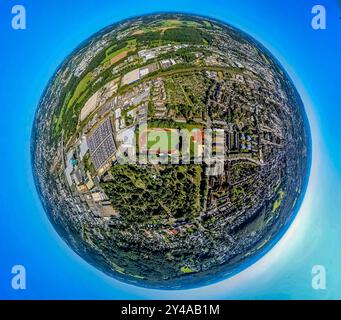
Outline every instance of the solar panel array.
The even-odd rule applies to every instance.
[[[101,167],[115,154],[116,150],[113,134],[111,122],[110,118],[107,118],[92,134],[92,135],[88,137],[88,144],[90,151],[91,158],[96,170],[97,170]]]

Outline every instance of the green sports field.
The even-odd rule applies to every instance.
[[[148,129],[147,138],[148,136],[147,147],[149,151],[158,151],[168,153],[174,150],[177,150],[177,148],[179,137],[178,130],[174,129],[162,128],[151,128],[153,129]]]

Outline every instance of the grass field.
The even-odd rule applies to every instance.
[[[79,83],[73,95],[67,104],[67,109],[74,103],[78,101],[81,95],[86,91],[88,86],[92,79],[92,76],[90,72],[85,75],[85,76]]]
[[[173,150],[177,150],[178,140],[178,133],[176,129],[160,128],[151,128],[153,129],[148,129],[147,137],[148,137],[147,143],[147,147],[149,151],[158,151],[167,153]]]
[[[168,20],[163,20],[160,24],[161,27],[176,27],[182,25],[182,21],[175,19],[166,19]]]
[[[279,190],[278,194],[278,198],[276,200],[273,205],[272,213],[275,213],[281,205],[284,195],[284,191],[282,189],[280,190]]]
[[[180,137],[180,133],[178,129],[170,128],[148,128],[147,135],[141,135],[140,138],[141,138],[140,142],[141,150],[146,147],[150,154],[157,154],[158,152],[168,154],[175,153],[179,148]],[[182,135],[182,139],[187,139],[188,150],[191,156],[201,156],[203,140],[203,136],[200,134],[201,128],[189,126],[189,134],[186,138],[186,136]],[[181,147],[184,148],[185,144]]]
[[[89,89],[88,87],[92,80],[92,76],[89,72],[79,83],[76,88],[74,93],[71,97],[71,92],[68,92],[64,101],[63,108],[62,106],[61,112],[57,120],[56,126],[56,130],[59,131],[62,123],[65,112],[75,103],[83,98],[87,93]]]
[[[117,62],[121,59],[125,57],[128,53],[129,52],[135,50],[136,46],[136,39],[133,39],[128,41],[126,46],[123,48],[117,50],[109,54],[109,52],[116,46],[111,47],[106,50],[106,58],[100,63],[103,64],[104,64],[113,59],[116,58],[116,62],[114,59],[112,63],[116,63]]]
[[[168,19],[167,19],[162,21],[161,21],[153,26],[148,26],[134,32],[133,35],[138,35],[144,33],[155,32],[159,31],[163,32],[168,29],[187,26],[185,27],[199,27],[202,25],[198,22],[189,20]],[[204,25],[207,26],[206,22]]]

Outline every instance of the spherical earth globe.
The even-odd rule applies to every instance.
[[[104,29],[80,45],[61,65],[47,86],[37,110],[32,135],[33,170],[38,191],[47,214],[60,235],[77,254],[96,267],[116,279],[146,287],[173,289],[201,286],[221,280],[242,270],[268,251],[287,229],[297,212],[306,188],[310,162],[310,133],[302,101],[287,74],[272,55],[259,43],[243,32],[221,22],[205,17],[174,13],[148,15],[126,20]]]

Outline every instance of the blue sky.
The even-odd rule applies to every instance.
[[[341,153],[340,149],[341,89],[341,67],[340,63],[341,41],[341,6],[337,7],[337,1],[292,0],[252,1],[190,1],[160,1],[146,0],[142,1],[78,0],[41,1],[9,0],[0,3],[0,94],[1,100],[0,117],[2,132],[0,139],[2,148],[0,160],[2,171],[0,229],[0,298],[31,299],[92,299],[141,299],[164,298],[260,299],[265,298],[284,299],[341,298],[341,196]],[[296,219],[286,234],[268,254],[253,265],[236,276],[211,286],[183,291],[161,291],[134,287],[109,278],[85,262],[70,250],[53,229],[42,208],[33,183],[29,152],[32,121],[40,97],[48,81],[64,58],[84,40],[103,27],[127,17],[159,11],[180,11],[205,15],[225,21],[250,34],[268,48],[282,64],[292,78],[303,99],[311,126],[313,143],[312,173],[305,199]],[[16,4],[23,4],[27,10],[27,30],[15,32],[11,27],[11,8]],[[327,29],[316,31],[311,28],[311,7],[316,4],[324,4],[327,10]],[[27,290],[16,291],[11,288],[11,267],[17,264],[25,265],[27,272]],[[327,273],[327,289],[316,291],[311,288],[311,269],[313,265],[324,265]]]

